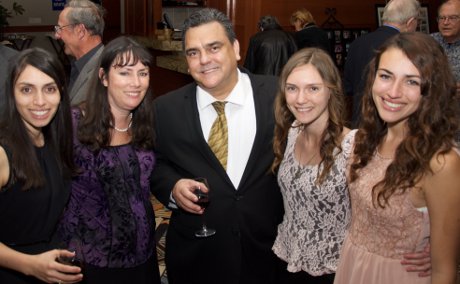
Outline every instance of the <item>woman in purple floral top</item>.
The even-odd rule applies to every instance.
[[[73,181],[70,201],[61,226],[61,230],[70,250],[76,250],[76,259],[80,258],[83,262],[84,283],[160,283],[154,237],[155,222],[153,209],[150,203],[149,180],[156,160],[152,150],[153,142],[153,130],[151,126],[149,108],[151,100],[149,84],[149,67],[152,61],[150,53],[132,39],[125,37],[119,37],[108,44],[101,55],[98,77],[94,80],[95,92],[88,94],[87,101],[72,111],[75,132],[74,145],[75,162],[80,171]]]

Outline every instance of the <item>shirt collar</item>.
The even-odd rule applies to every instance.
[[[225,100],[229,103],[237,105],[243,105],[245,100],[246,100],[247,92],[245,92],[246,83],[242,79],[242,74],[238,68],[238,79],[237,83],[229,95]],[[200,111],[210,106],[213,102],[217,101],[212,95],[199,86],[197,86],[197,104]]]
[[[384,24],[381,26],[384,26],[395,29],[395,30],[400,31],[397,27],[389,24]]]

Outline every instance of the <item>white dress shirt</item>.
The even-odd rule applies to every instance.
[[[251,152],[256,133],[256,118],[252,86],[248,75],[243,73],[238,70],[238,81],[234,88],[226,99],[225,112],[228,130],[228,149],[227,174],[237,190],[243,174]],[[212,105],[216,99],[200,87],[197,87],[197,105],[202,129],[205,140],[208,141],[210,131],[214,122],[217,117],[217,113]]]

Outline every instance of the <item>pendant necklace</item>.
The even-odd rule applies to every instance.
[[[132,120],[133,114],[132,111],[129,115],[130,121],[127,127],[125,128],[118,128],[115,126],[113,126],[113,129],[119,132],[126,132],[130,129],[132,125]]]

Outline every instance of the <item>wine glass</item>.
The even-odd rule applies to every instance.
[[[204,209],[206,209],[208,206],[210,202],[210,194],[209,196],[210,188],[206,178],[200,177],[199,177],[194,179],[194,180],[204,184],[207,188],[209,192],[203,192],[200,187],[199,187],[195,189],[194,194],[198,197],[198,201],[196,203]],[[216,233],[216,229],[208,228],[206,224],[205,219],[204,213],[203,212],[201,219],[202,217],[202,225],[201,229],[200,229],[195,232],[195,236],[200,238],[204,237],[208,237],[213,235]]]
[[[81,240],[76,238],[72,238],[67,245],[60,244],[60,249],[64,249],[75,253],[73,257],[71,257],[59,256],[57,260],[59,262],[68,265],[77,266],[81,268],[82,270],[84,267],[84,259],[83,248],[81,242]]]

